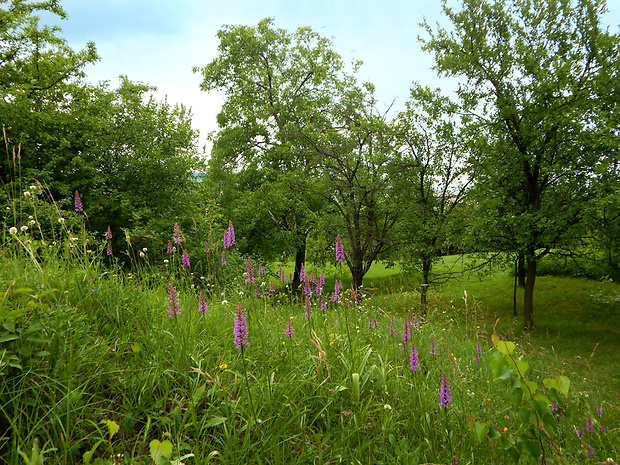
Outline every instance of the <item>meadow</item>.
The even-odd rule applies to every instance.
[[[186,257],[182,236],[172,230],[168,250],[132,250],[130,269],[107,256],[107,240],[59,229],[48,243],[32,229],[5,230],[0,258],[0,464],[91,464],[318,463],[398,464],[615,463],[620,457],[620,293],[617,283],[540,276],[536,292],[536,331],[521,332],[521,320],[512,314],[512,275],[502,268],[482,275],[461,272],[451,281],[431,291],[429,312],[421,313],[415,281],[396,268],[377,263],[365,278],[365,287],[355,292],[348,285],[346,266],[337,263],[323,267],[309,264],[300,288],[293,288],[288,264],[260,264],[236,255],[234,243],[207,247]],[[440,266],[459,266],[460,257],[446,257]]]

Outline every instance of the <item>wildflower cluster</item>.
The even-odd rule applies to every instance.
[[[242,305],[240,301],[236,307],[236,311],[234,319],[233,338],[234,344],[236,348],[241,348],[249,345],[248,339],[248,329],[247,322]]]

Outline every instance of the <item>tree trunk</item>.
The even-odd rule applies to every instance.
[[[429,284],[429,279],[431,267],[431,259],[423,256],[422,261],[422,280],[420,293],[421,301],[421,306],[423,315],[427,315],[428,305],[427,296]]]
[[[293,289],[296,289],[300,282],[300,274],[302,266],[305,264],[306,250],[306,241],[304,237],[303,242],[297,250],[295,258],[295,266],[293,278]]]
[[[525,287],[526,279],[525,256],[523,253],[519,253],[517,257],[517,268],[516,273],[518,280],[518,285],[523,288]]]
[[[360,260],[360,262],[353,262],[350,269],[352,276],[352,293],[356,293],[358,289],[362,286],[363,278],[365,274],[363,267],[363,265]],[[358,299],[353,299],[356,300]]]
[[[529,330],[534,329],[533,316],[533,297],[536,274],[536,259],[533,255],[528,256],[526,260],[527,264],[527,273],[524,292],[524,329]]]
[[[514,278],[513,297],[513,315],[517,317],[517,298],[518,276],[518,271],[519,267],[518,263],[518,259],[516,260],[515,261],[515,274]]]

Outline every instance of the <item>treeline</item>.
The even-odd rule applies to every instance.
[[[7,157],[2,162],[3,201],[11,202],[33,178],[48,186],[53,200],[69,209],[76,189],[87,200],[89,225],[94,231],[125,230],[138,243],[164,249],[175,221],[198,239],[223,231],[230,219],[236,225],[238,251],[264,260],[295,260],[297,273],[307,258],[331,260],[335,237],[341,234],[354,286],[359,286],[374,260],[392,260],[417,273],[424,307],[427,288],[445,278],[432,269],[439,256],[452,249],[514,260],[524,289],[524,324],[533,326],[533,290],[541,259],[553,255],[565,256],[591,277],[620,278],[620,172],[618,152],[619,37],[600,24],[606,2],[598,0],[558,2],[463,0],[459,10],[443,8],[452,25],[448,31],[424,23],[423,49],[434,54],[438,75],[458,77],[460,85],[452,99],[420,84],[413,84],[405,108],[397,114],[378,110],[373,84],[359,82],[356,73],[360,63],[347,67],[328,39],[305,27],[292,32],[277,28],[270,18],[254,26],[227,26],[219,31],[219,57],[195,70],[203,75],[202,89],[224,91],[225,97],[207,166],[202,168],[187,110],[148,98],[149,87],[122,78],[119,88],[83,84],[83,66],[98,59],[93,45],[74,53],[55,29],[39,25],[35,16],[37,8],[65,15],[56,2],[3,1],[0,47],[0,114]]]

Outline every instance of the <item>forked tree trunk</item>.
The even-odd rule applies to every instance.
[[[529,330],[534,329],[533,316],[533,297],[536,274],[536,258],[532,256],[528,256],[526,260],[527,266],[527,272],[524,293],[524,329]]]
[[[363,280],[365,273],[363,269],[363,265],[360,261],[359,263],[353,263],[353,266],[349,267],[352,275],[352,291],[356,291],[362,286]]]

